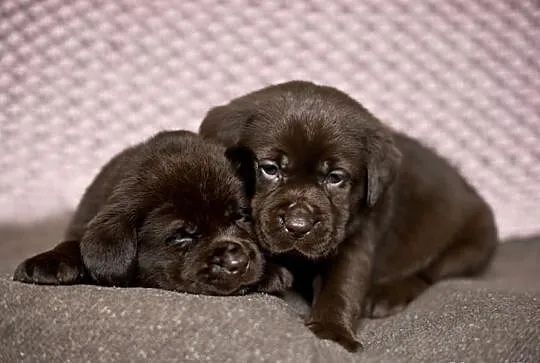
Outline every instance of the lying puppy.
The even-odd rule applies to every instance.
[[[351,351],[362,347],[355,337],[360,316],[381,317],[397,312],[434,282],[447,277],[472,275],[481,272],[488,264],[499,240],[491,209],[471,186],[446,161],[413,139],[389,129],[352,98],[337,89],[298,81],[271,86],[236,99],[225,105],[210,109],[200,128],[200,134],[247,154],[254,153],[258,171],[252,205],[256,231],[261,247],[282,257],[282,263],[294,272],[294,286],[312,297],[312,310],[306,325],[320,338],[337,340]],[[318,282],[311,292],[313,280]]]
[[[43,284],[65,284],[88,283],[110,286],[133,286],[152,287],[183,292],[217,295],[241,294],[249,291],[280,292],[292,285],[292,277],[288,271],[266,262],[253,240],[244,186],[238,174],[243,172],[232,157],[228,160],[225,155],[225,148],[217,144],[205,141],[194,133],[183,131],[162,132],[145,142],[125,150],[107,163],[86,191],[65,234],[65,241],[51,250],[28,259],[18,266],[14,274],[14,280]]]

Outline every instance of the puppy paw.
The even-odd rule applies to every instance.
[[[364,305],[364,316],[371,318],[383,318],[397,313],[405,309],[408,304],[425,290],[430,285],[415,275],[406,279],[379,285],[374,285],[366,299]]]
[[[293,281],[293,275],[289,270],[284,267],[276,266],[272,273],[272,274],[269,278],[269,292],[282,292],[292,287]]]
[[[64,285],[77,283],[81,281],[84,273],[84,268],[79,261],[71,261],[63,255],[53,251],[49,251],[44,253],[37,255],[22,262],[15,270],[13,279],[16,281],[39,284],[60,285]]]
[[[321,339],[334,341],[341,345],[350,352],[363,351],[363,346],[356,338],[354,333],[349,329],[337,323],[331,322],[322,322],[309,320],[306,325],[317,337]]]
[[[284,292],[292,286],[293,280],[293,276],[291,272],[284,267],[272,264],[268,264],[266,269],[264,278],[260,281],[258,285],[256,290],[259,292],[264,292],[269,293],[276,294]]]

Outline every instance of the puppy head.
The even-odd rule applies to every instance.
[[[148,215],[139,231],[139,241],[141,241],[138,258],[138,274],[139,284],[184,292],[223,295],[233,294],[258,281],[262,274],[264,260],[253,241],[249,224],[242,219],[232,207],[214,205],[212,210],[197,205],[190,208],[188,212],[174,203],[165,203],[160,207],[153,209]],[[192,215],[203,213],[204,218],[193,218]]]
[[[106,205],[90,223],[81,243],[81,251],[85,264],[93,278],[99,282],[110,285],[138,285],[194,293],[222,295],[233,294],[258,281],[262,274],[264,259],[253,241],[252,230],[248,217],[248,203],[244,193],[244,187],[233,165],[224,155],[225,148],[202,140],[191,133],[171,133],[159,134],[141,146],[136,155],[133,168],[117,187]]]
[[[305,82],[291,82],[271,87],[244,97],[240,104],[230,103],[235,115],[243,114],[238,110],[245,106],[243,129],[236,150],[250,150],[254,153],[257,169],[255,193],[252,202],[253,217],[256,221],[255,227],[261,246],[274,253],[293,252],[315,259],[329,254],[343,241],[351,230],[358,227],[359,214],[369,214],[381,199],[394,178],[401,155],[394,145],[390,132],[362,106],[345,94],[333,88],[319,86]],[[221,112],[227,112],[227,106],[221,106]],[[250,97],[254,98],[251,103],[245,100]]]

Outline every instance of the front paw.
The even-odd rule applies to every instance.
[[[293,282],[293,276],[291,272],[284,267],[275,265],[268,266],[263,279],[258,285],[256,289],[259,292],[263,292],[273,294],[278,294],[284,292],[292,286]]]
[[[15,270],[13,279],[16,281],[39,284],[60,285],[74,284],[79,282],[83,279],[84,268],[79,261],[71,261],[63,255],[53,250],[51,250],[28,259],[22,262]]]
[[[314,321],[310,319],[305,325],[318,337],[325,340],[332,340],[338,343],[347,349],[348,351],[352,352],[363,351],[363,346],[356,338],[354,332],[350,329],[338,323],[330,322]]]

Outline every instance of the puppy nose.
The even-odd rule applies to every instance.
[[[228,242],[217,254],[213,256],[212,261],[211,272],[214,274],[219,274],[223,272],[230,274],[237,274],[245,272],[247,269],[249,261],[249,257],[244,251],[241,245],[235,242]]]
[[[298,236],[304,235],[312,229],[314,225],[315,221],[313,217],[310,209],[308,205],[295,203],[290,205],[283,218],[284,225],[288,232],[292,233]]]

